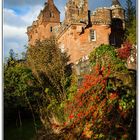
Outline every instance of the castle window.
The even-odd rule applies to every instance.
[[[53,30],[51,26],[50,28],[50,32],[54,31]]]
[[[54,17],[54,13],[52,12],[50,12],[50,17]]]
[[[92,29],[90,31],[90,41],[96,41],[96,31]]]
[[[61,53],[64,53],[65,51],[64,44],[61,44],[60,47]]]

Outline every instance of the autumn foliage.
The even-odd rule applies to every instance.
[[[128,116],[129,112],[129,110],[124,110],[122,106],[119,104],[120,98],[121,97],[119,92],[115,91],[109,91],[108,88],[108,84],[111,73],[110,66],[104,67],[105,66],[100,67],[97,64],[93,69],[91,74],[87,75],[85,75],[82,84],[74,95],[72,100],[68,100],[65,107],[65,111],[63,112],[66,112],[67,116],[66,122],[63,124],[72,128],[80,128],[78,134],[79,132],[79,139],[102,139],[115,138],[119,138],[128,137],[127,130],[127,125],[124,125],[123,122]]]
[[[123,47],[118,49],[117,51],[118,55],[118,57],[122,59],[126,59],[130,56],[131,52],[132,44],[130,42],[126,41],[125,43],[124,41]]]
[[[70,71],[70,66],[67,65],[68,57],[64,56],[67,54],[62,54],[53,40],[47,40],[43,42],[39,42],[33,49],[31,47],[28,51],[27,63],[20,62],[10,59],[4,68],[4,74],[5,78],[4,82],[5,88],[4,86],[5,105],[11,106],[11,103],[15,105],[17,109],[22,105],[23,101],[28,105],[33,115],[36,114],[38,115],[42,124],[45,129],[41,135],[46,135],[45,139],[49,139],[46,134],[50,130],[49,134],[52,138],[52,134],[56,135],[65,140],[72,140],[76,139],[81,140],[122,140],[135,139],[136,121],[136,75],[135,71],[130,70],[126,67],[125,60],[130,56],[130,51],[135,56],[135,52],[129,43],[125,43],[123,48],[118,49],[118,52],[113,46],[107,45],[102,45],[95,49],[91,53],[89,59],[89,69],[86,68],[86,73],[82,73],[81,75],[76,75],[74,70]],[[30,66],[31,70],[25,67]],[[36,123],[34,118],[34,123],[36,128]],[[53,139],[59,139],[58,137]]]

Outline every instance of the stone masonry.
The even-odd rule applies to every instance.
[[[45,4],[44,8],[40,13],[37,20],[33,22],[32,26],[28,27],[27,29],[27,33],[29,41],[29,46],[33,46],[35,44],[36,40],[43,40],[52,36],[55,36],[59,44],[60,49],[61,48],[62,52],[67,51],[70,56],[70,60],[73,64],[79,61],[79,59],[88,59],[88,57],[87,57],[92,50],[102,44],[108,44],[116,46],[114,47],[119,47],[122,45],[122,41],[125,27],[125,16],[124,10],[120,4],[118,0],[112,0],[112,5],[109,7],[104,7],[98,8],[94,11],[90,11],[88,8],[88,0],[68,0],[65,7],[65,17],[64,21],[60,24],[60,13],[56,7],[53,1],[54,0],[48,0]]]

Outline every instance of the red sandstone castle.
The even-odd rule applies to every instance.
[[[68,1],[65,7],[65,18],[63,22],[61,24],[60,19],[60,13],[59,11],[52,0],[48,0],[45,4],[44,8],[40,13],[37,20],[33,22],[31,26],[27,28],[27,33],[29,40],[29,46],[33,46],[35,44],[36,40],[43,40],[52,36],[55,36],[57,40],[62,51],[67,51],[70,56],[71,62],[76,63],[79,59],[84,58],[86,59],[88,54],[93,50],[93,48],[97,47],[102,44],[109,44],[117,47],[121,47],[125,26],[125,15],[124,10],[118,0],[112,0],[112,4],[111,7],[104,7],[98,8],[94,11],[90,11],[88,8],[88,0],[68,0]]]

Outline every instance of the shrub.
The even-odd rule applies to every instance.
[[[103,45],[93,51],[90,56],[90,61],[93,68],[90,74],[84,76],[83,81],[81,85],[70,100],[67,101],[64,112],[66,112],[66,121],[64,124],[68,127],[74,128],[75,130],[78,129],[77,134],[79,139],[116,139],[124,139],[133,138],[135,135],[135,104],[136,100],[135,99],[136,95],[135,82],[135,72],[129,72],[125,66],[124,62],[119,58],[118,59],[115,49],[112,47],[107,45]]]

